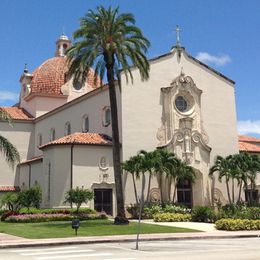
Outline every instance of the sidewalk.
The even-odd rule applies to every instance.
[[[152,224],[156,224],[170,226],[176,226],[196,229],[199,230],[204,230],[205,232],[184,233],[144,234],[140,235],[140,241],[163,240],[178,240],[201,239],[209,239],[232,238],[239,238],[256,237],[260,237],[260,231],[221,231],[215,230],[214,225],[205,223],[185,222],[180,222],[178,223],[154,223]],[[0,233],[0,248],[34,247],[47,246],[69,245],[76,244],[89,244],[98,243],[121,242],[134,242],[136,238],[136,235],[127,235],[109,236],[79,237],[60,238],[50,239],[27,239],[5,234]],[[152,223],[147,220],[143,222],[146,222]]]

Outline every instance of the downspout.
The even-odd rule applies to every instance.
[[[73,187],[73,151],[74,145],[71,145],[71,161],[70,159],[71,164],[70,167],[71,165],[70,170],[70,189],[74,188]]]
[[[29,188],[31,188],[31,164],[28,164],[29,168]]]

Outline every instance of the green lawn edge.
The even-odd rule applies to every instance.
[[[32,239],[51,238],[57,238],[74,237],[75,233],[71,226],[71,221],[57,221],[55,222],[27,223],[14,223],[0,222],[0,233],[4,233],[20,237]],[[129,225],[115,225],[109,220],[88,220],[86,221],[81,221],[79,230],[78,231],[78,236],[100,236],[123,235],[127,235],[136,234],[138,222],[130,222]],[[203,232],[198,230],[183,228],[141,223],[141,228],[140,233],[143,234],[168,233],[178,233],[199,232]]]

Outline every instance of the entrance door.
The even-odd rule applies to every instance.
[[[113,214],[112,195],[112,189],[94,189],[94,209],[99,212],[103,212],[102,211],[106,212],[106,214],[111,215]]]
[[[178,183],[177,186],[177,193],[178,203],[185,205],[187,207],[191,208],[192,206],[192,185],[191,181],[187,180],[185,180],[183,181]]]

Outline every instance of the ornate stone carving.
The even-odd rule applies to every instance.
[[[182,72],[176,79],[172,81],[169,87],[162,88],[162,115],[161,126],[158,130],[157,134],[157,138],[159,141],[159,146],[166,146],[180,157],[191,165],[195,163],[198,164],[204,163],[205,165],[209,163],[209,156],[211,149],[207,144],[208,142],[208,137],[203,127],[203,123],[201,115],[201,96],[202,92],[195,84],[193,80],[190,76],[187,76]]]
[[[150,201],[153,202],[159,202],[160,200],[160,192],[158,188],[152,188],[150,191]]]

